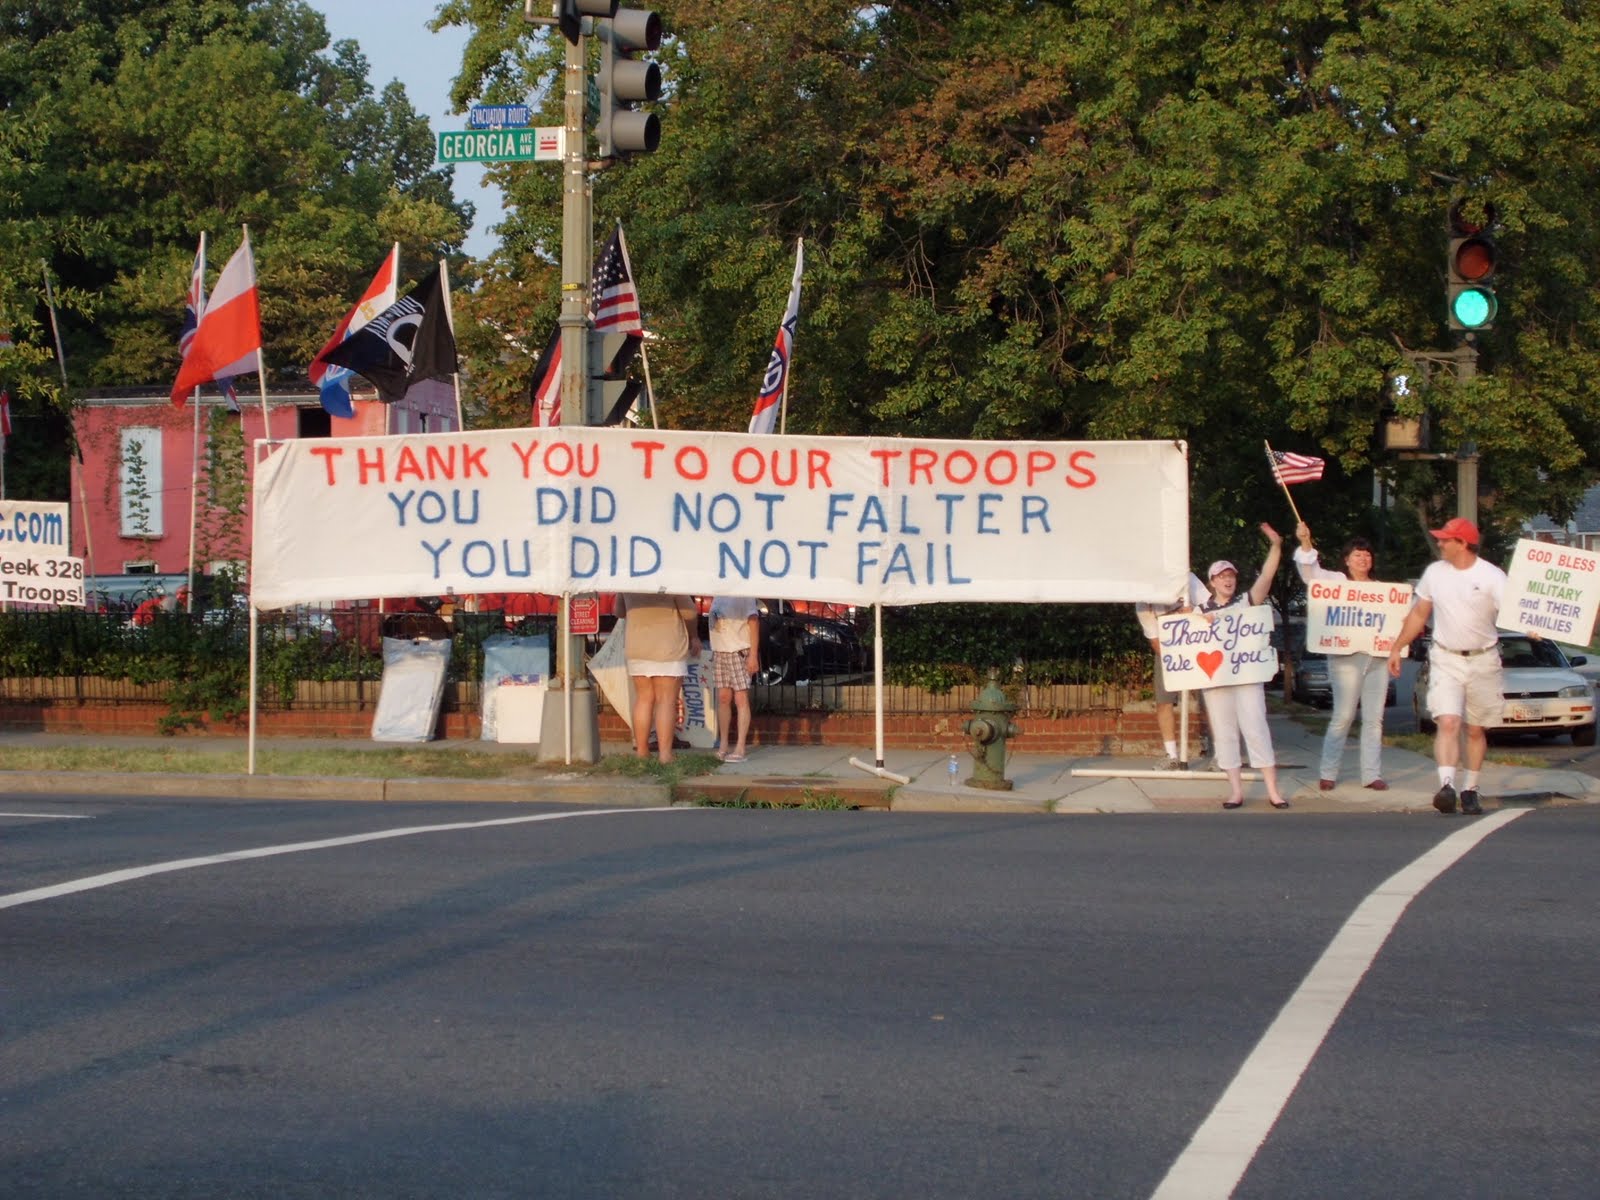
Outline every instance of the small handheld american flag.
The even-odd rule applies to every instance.
[[[1268,457],[1276,481],[1285,486],[1321,480],[1324,468],[1324,459],[1283,451],[1268,450]]]

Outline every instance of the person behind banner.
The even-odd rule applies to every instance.
[[[1487,751],[1487,726],[1498,720],[1504,702],[1497,622],[1507,580],[1506,573],[1478,556],[1479,532],[1474,523],[1458,516],[1430,534],[1438,541],[1439,559],[1425,569],[1414,591],[1415,599],[1388,658],[1389,675],[1399,677],[1403,652],[1433,618],[1434,631],[1429,653],[1428,707],[1436,724],[1434,750],[1440,785],[1432,804],[1441,814],[1455,813],[1458,797],[1456,786],[1463,721],[1466,727],[1466,766],[1459,795],[1461,812],[1470,815],[1482,814],[1477,778]]]
[[[1222,804],[1226,810],[1243,806],[1241,736],[1248,753],[1251,766],[1259,770],[1266,785],[1270,803],[1276,809],[1287,809],[1289,804],[1279,791],[1273,746],[1267,721],[1264,684],[1256,683],[1209,687],[1202,692],[1210,725],[1216,765],[1229,777],[1230,795]],[[1264,523],[1259,528],[1271,545],[1258,577],[1247,592],[1238,593],[1238,569],[1226,559],[1212,562],[1206,575],[1212,597],[1199,607],[1205,617],[1231,607],[1264,604],[1281,560],[1282,536],[1270,524]]]
[[[1336,787],[1340,763],[1358,706],[1361,714],[1360,767],[1362,786],[1375,791],[1388,790],[1381,771],[1382,731],[1389,680],[1386,661],[1376,655],[1357,653],[1326,656],[1332,692],[1332,713],[1322,746],[1318,787],[1325,792]],[[1300,547],[1292,556],[1302,581],[1308,585],[1315,581],[1374,581],[1375,556],[1371,542],[1362,536],[1347,540],[1340,555],[1346,571],[1331,570],[1321,566],[1308,524],[1300,520],[1295,528]]]
[[[664,764],[672,762],[680,696],[689,658],[699,658],[698,612],[692,598],[677,595],[628,593],[617,597],[617,616],[626,618],[625,651],[627,670],[635,689],[632,713],[632,730],[637,757],[649,758],[649,735],[654,730],[659,761]]]
[[[1187,612],[1205,602],[1210,595],[1204,583],[1191,572],[1187,580],[1184,600],[1169,604],[1136,604],[1135,611],[1143,632],[1150,644],[1154,657],[1153,692],[1156,719],[1167,757],[1154,768],[1166,771],[1187,769],[1187,759],[1180,757],[1177,721],[1175,708],[1179,695],[1166,685],[1161,659],[1159,622],[1162,616]]]
[[[718,726],[721,743],[718,756],[722,761],[736,763],[745,761],[752,714],[750,699],[750,680],[759,669],[760,622],[758,602],[752,598],[718,596],[713,599],[709,612],[709,635],[712,654],[712,678],[717,690]],[[735,716],[737,723],[736,741],[731,737]]]

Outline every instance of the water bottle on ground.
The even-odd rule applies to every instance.
[[[958,756],[953,753],[948,757],[947,768],[949,781],[952,786],[956,784],[959,771],[959,765]]]

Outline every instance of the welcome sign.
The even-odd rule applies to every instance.
[[[561,427],[348,439],[301,439],[279,445],[256,471],[251,601],[261,608],[337,599],[487,592],[664,592],[824,599],[852,604],[974,601],[1131,603],[1180,593],[1187,575],[1187,452],[1182,442],[998,442],[783,436],[582,427]]]
[[[1396,583],[1316,580],[1307,585],[1306,625],[1306,647],[1309,651],[1331,655],[1363,654],[1387,657],[1412,604],[1412,585]]]
[[[1274,622],[1270,605],[1231,607],[1206,616],[1194,613],[1161,618],[1159,645],[1165,686],[1174,691],[1198,690],[1227,685],[1269,682],[1278,671],[1278,656],[1270,640]]]

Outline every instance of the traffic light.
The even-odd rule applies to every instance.
[[[565,39],[576,46],[582,33],[582,18],[586,16],[608,18],[614,14],[619,0],[558,0],[558,23]],[[525,16],[531,16],[536,0],[525,0]]]
[[[1483,205],[1481,219],[1468,215],[1464,201],[1457,201],[1450,207],[1449,216],[1447,295],[1449,329],[1470,332],[1492,328],[1498,308],[1493,281],[1499,255],[1492,236],[1497,216],[1492,205]]]
[[[642,343],[642,336],[632,333],[602,333],[591,331],[589,362],[601,365],[598,373],[591,376],[594,382],[591,393],[589,423],[609,426],[619,424],[632,408],[642,387],[641,382],[628,374],[628,368],[638,353]]]
[[[658,50],[661,40],[661,20],[655,11],[617,7],[608,22],[597,23],[596,34],[602,42],[599,78],[600,105],[597,126],[600,158],[612,158],[622,154],[655,151],[660,139],[660,120],[655,114],[636,111],[635,104],[657,99],[661,91],[661,71],[658,63],[633,58],[637,52]]]

